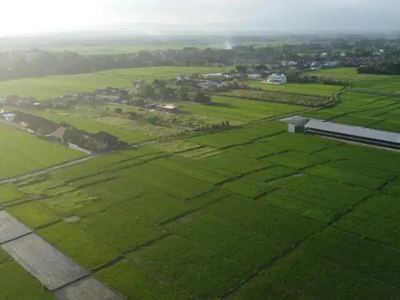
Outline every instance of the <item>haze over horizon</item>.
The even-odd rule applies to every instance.
[[[400,2],[395,0],[383,0],[379,1],[367,0],[283,0],[279,1],[261,0],[254,0],[245,4],[238,0],[193,0],[184,2],[179,0],[69,0],[67,5],[61,6],[58,2],[50,0],[15,0],[3,5],[5,13],[0,20],[0,37],[14,35],[51,33],[65,31],[95,30],[138,31],[155,34],[164,29],[170,29],[183,31],[198,30],[210,31],[214,30],[273,31],[281,32],[286,31],[375,31],[396,30],[400,29],[400,20],[397,16],[400,12]],[[140,23],[143,27],[133,26]],[[216,23],[221,25],[213,27]]]

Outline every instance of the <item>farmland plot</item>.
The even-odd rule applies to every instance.
[[[39,139],[24,132],[8,128],[1,124],[0,125],[0,136],[2,137],[0,141],[0,179],[11,177],[25,173],[28,173],[33,171],[79,158],[84,157],[82,153],[67,148],[61,145],[55,144]]]
[[[291,300],[330,299],[396,299],[400,297],[398,274],[400,243],[398,196],[399,153],[347,144],[314,136],[283,133],[287,124],[270,121],[238,127],[218,133],[206,134],[176,142],[165,142],[94,159],[38,178],[0,187],[0,200],[5,210],[33,228],[41,236],[128,299],[287,299]],[[0,269],[6,264],[0,251]]]

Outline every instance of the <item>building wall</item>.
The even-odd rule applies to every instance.
[[[77,145],[76,144],[68,143],[68,147],[74,150],[76,150],[84,153],[88,155],[91,155],[92,153],[91,151],[81,148]]]

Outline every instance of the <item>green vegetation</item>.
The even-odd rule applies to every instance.
[[[362,74],[358,74],[356,68],[338,68],[334,69],[330,69],[326,70],[314,71],[306,73],[306,75],[312,76],[316,76],[335,80],[344,81],[348,81],[352,87],[357,88],[369,90],[373,90],[383,92],[396,92],[400,91],[399,85],[400,83],[400,77],[395,75],[382,75]]]
[[[332,94],[340,92],[344,88],[340,86],[327,85],[317,84],[295,84],[291,83],[280,85],[276,85],[263,83],[259,81],[245,81],[243,83],[253,88],[260,88],[263,90],[280,92],[293,93],[298,93],[311,95],[328,96],[332,96]]]
[[[1,290],[0,299],[3,300],[11,299],[20,300],[32,299],[33,300],[40,300],[55,299],[52,294],[44,290],[42,286],[39,281],[35,279],[16,262],[12,260],[10,256],[0,248],[0,276]]]
[[[0,179],[7,178],[41,169],[85,156],[81,153],[67,148],[61,145],[55,144],[39,139],[24,132],[13,129],[0,124],[0,136],[2,137],[0,141],[0,151],[1,155],[0,160]],[[6,199],[9,197],[13,198],[13,195],[7,197],[8,191],[3,201],[13,200],[11,199]],[[2,199],[3,195],[0,196],[0,202]]]
[[[8,188],[5,202],[20,198],[29,190],[31,202],[14,205],[5,209],[29,226],[42,228],[36,232],[85,267],[94,270],[102,266],[96,275],[117,291],[130,298],[188,299],[192,298],[263,299],[335,299],[337,294],[344,299],[382,295],[386,300],[399,297],[400,284],[397,278],[399,242],[396,200],[400,192],[396,175],[400,170],[398,153],[353,145],[313,136],[287,134],[283,122],[266,121],[261,123],[237,127],[221,132],[196,136],[174,142],[160,143],[99,158],[52,173],[41,182],[26,182]]]
[[[136,53],[142,51],[153,51],[169,49],[180,50],[186,47],[195,47],[199,49],[204,49],[208,47],[214,47],[217,45],[207,45],[197,44],[193,45],[175,44],[145,44],[141,45],[135,45],[101,46],[64,46],[50,47],[46,47],[42,50],[54,51],[61,52],[66,51],[78,53],[84,55],[102,55],[107,54],[111,55],[115,54]]]
[[[140,79],[151,81],[155,79],[168,79],[175,78],[178,74],[208,73],[222,71],[222,68],[210,67],[158,67],[156,68],[146,68],[120,69],[89,74],[67,75],[50,76],[41,78],[32,78],[6,81],[0,83],[0,95],[5,96],[15,94],[27,97],[34,97],[39,100],[44,100],[56,97],[62,95],[71,94],[79,92],[91,92],[101,88],[105,88],[109,86],[122,88],[127,87],[131,87],[131,82]],[[227,71],[231,68],[226,68]]]
[[[41,236],[128,299],[285,299],[289,300],[334,299],[396,299],[400,297],[399,263],[400,259],[400,242],[398,198],[400,194],[400,162],[399,153],[310,135],[286,133],[286,123],[268,119],[294,113],[376,128],[397,128],[396,116],[400,106],[396,97],[345,92],[337,106],[325,109],[304,111],[297,106],[214,96],[212,105],[179,102],[186,118],[213,122],[229,120],[230,125],[220,131],[200,132],[171,140],[163,140],[141,147],[88,160],[80,164],[0,187],[0,202],[9,213],[33,228]],[[137,130],[129,125],[124,106],[119,116],[113,114],[100,116],[100,111],[106,112],[105,106],[98,106],[94,112],[84,105],[80,110],[71,110],[68,116],[49,111],[37,112],[44,117],[75,124],[87,130],[109,126],[133,132],[132,141],[144,134],[152,138],[154,131]],[[15,146],[23,155],[18,154],[23,166],[29,166],[24,160],[31,156],[37,164],[31,166],[33,170],[48,161],[55,165],[45,145],[53,145],[22,133],[3,128],[5,132],[14,136],[5,139],[2,149],[33,139],[28,149]],[[23,293],[31,292],[29,280],[16,292],[13,288],[16,284],[3,275],[8,298],[35,299],[36,293],[30,298]],[[8,268],[0,273],[15,272],[16,265],[0,252],[0,268]],[[3,170],[15,170],[5,158],[0,165]],[[322,90],[315,97],[327,97]],[[4,156],[14,158],[12,150]]]
[[[304,115],[309,117],[327,120],[334,122],[343,123],[382,130],[383,130],[400,132],[400,124],[399,120],[400,110],[400,105],[399,98],[388,96],[364,94],[360,93],[349,92],[342,95],[341,98],[341,102],[336,107],[305,113]]]
[[[295,93],[280,92],[270,91],[248,90],[235,90],[225,93],[221,93],[221,95],[232,97],[242,98],[246,99],[266,101],[271,102],[275,102],[298,105],[316,107],[321,106],[328,103],[332,100],[332,97],[326,97],[314,95],[301,94]]]

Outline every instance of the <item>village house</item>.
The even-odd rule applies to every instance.
[[[197,86],[202,89],[209,89],[213,87],[221,87],[224,85],[220,83],[215,81],[203,81],[199,83],[198,84]]]
[[[132,82],[132,86],[135,88],[140,88],[146,85],[146,80],[142,79],[135,81]]]
[[[157,106],[157,110],[164,112],[174,113],[178,113],[180,110],[181,109],[177,106],[172,104],[162,104]]]
[[[228,73],[224,73],[223,76],[225,79],[234,79],[235,78],[235,74]]]
[[[100,132],[95,134],[91,134],[90,137],[98,143],[97,150],[98,150],[102,151],[107,150],[107,151],[120,149],[124,148],[128,146],[128,144],[122,140],[106,132],[102,131]]]
[[[10,122],[14,122],[16,117],[16,115],[12,113],[5,113],[7,114],[3,114],[2,116],[6,121]]]
[[[223,78],[223,73],[210,73],[208,74],[203,74],[202,77],[206,79],[219,79]]]
[[[254,74],[250,74],[249,73],[248,78],[254,80],[262,79],[263,75],[262,77],[262,74],[255,73]]]
[[[273,74],[269,76],[268,75],[267,81],[263,81],[263,83],[274,84],[285,84],[287,83],[287,79],[285,75],[283,74]]]
[[[190,80],[190,76],[185,74],[181,74],[177,76],[176,79],[177,81],[181,81]]]

